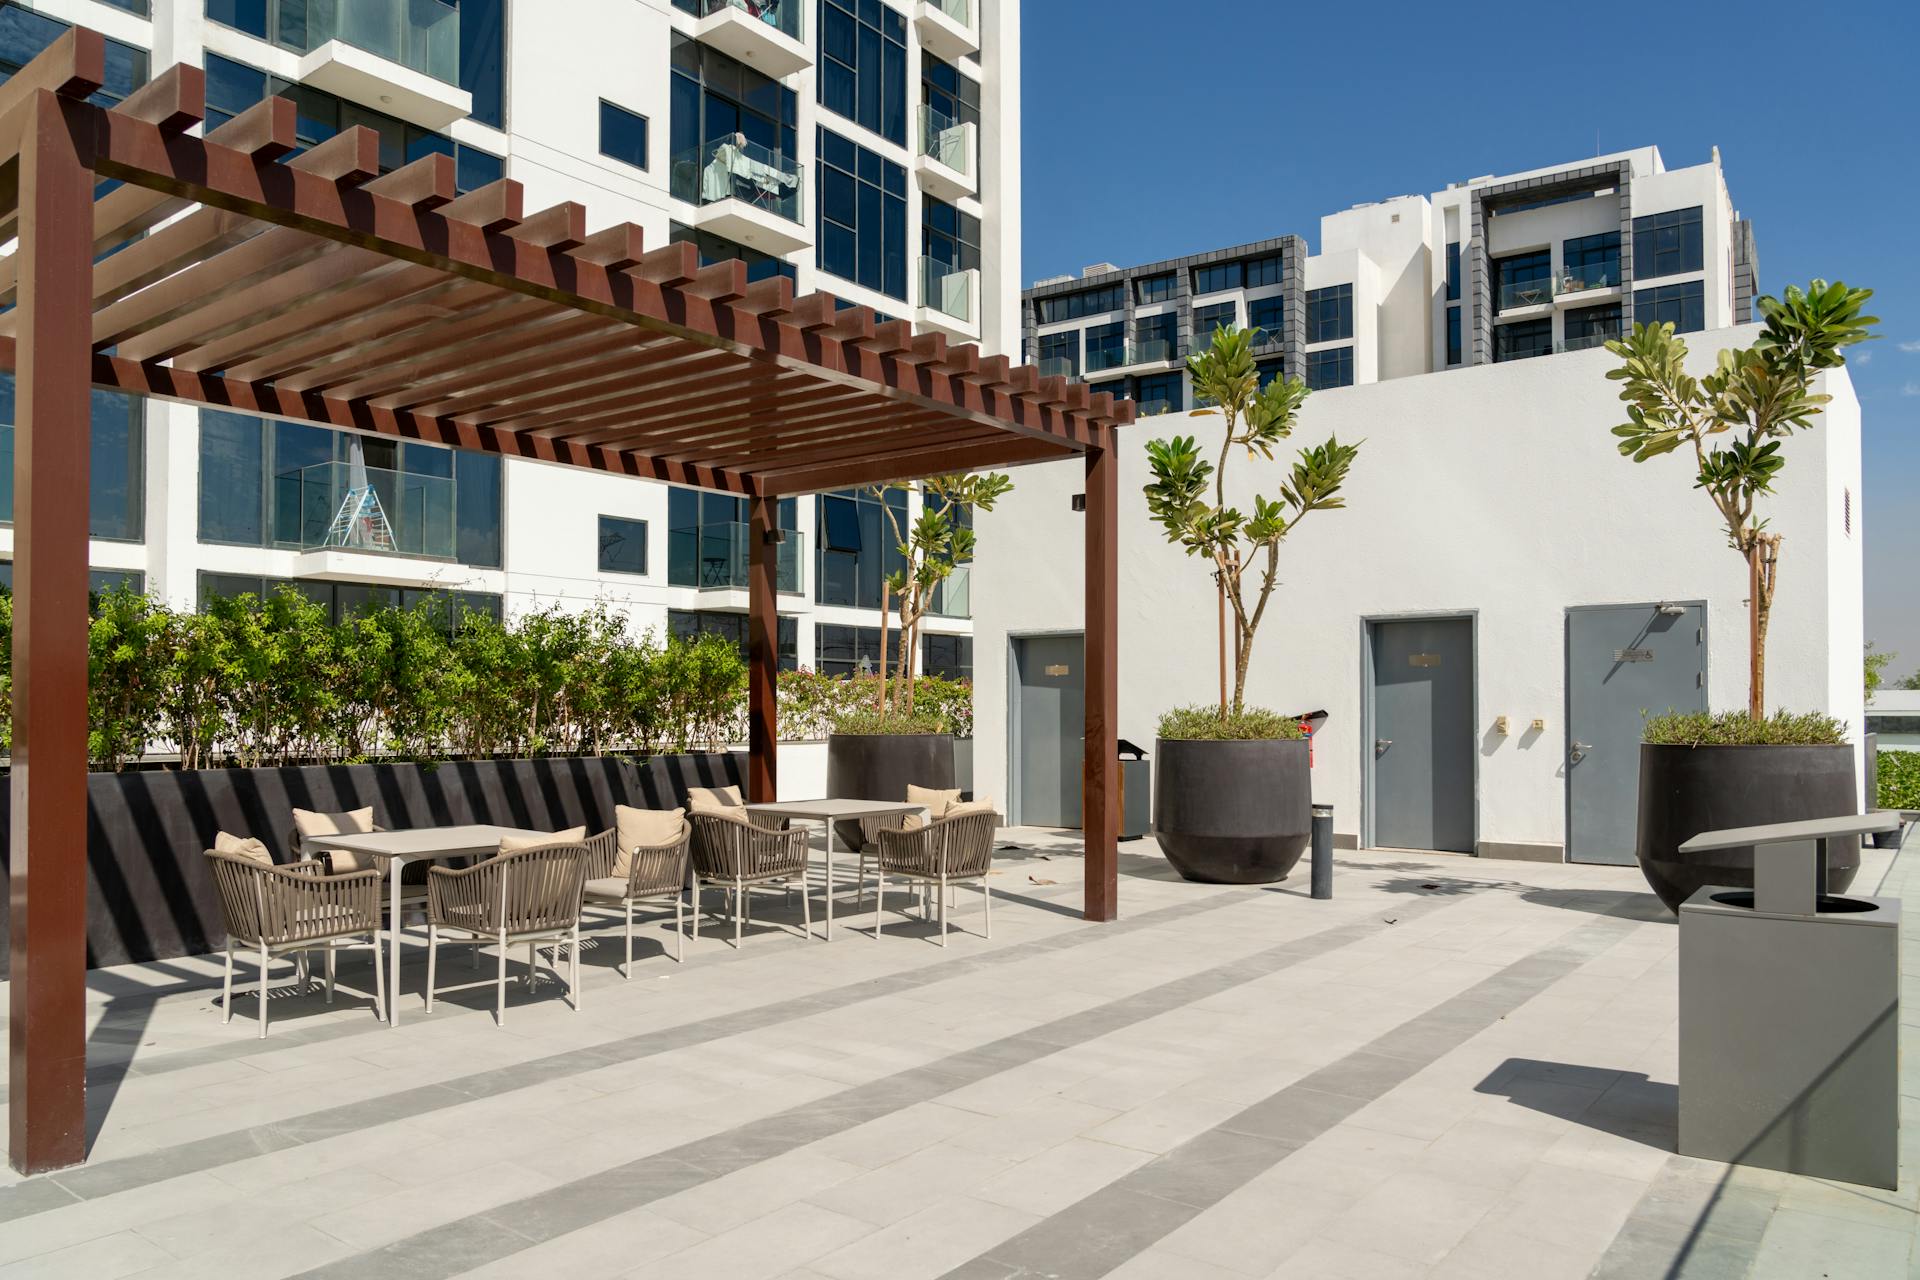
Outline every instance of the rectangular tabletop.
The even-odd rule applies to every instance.
[[[888,802],[837,798],[789,802],[756,803],[744,806],[748,810],[783,817],[822,820],[846,819],[883,816],[925,809],[925,804],[902,802]]]
[[[469,856],[496,852],[503,837],[534,838],[550,836],[554,833],[480,824],[433,828],[424,828],[368,833],[346,833],[305,837],[303,843],[382,858],[396,857],[406,859]]]

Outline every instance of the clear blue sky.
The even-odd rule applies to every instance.
[[[1154,0],[1024,0],[1023,13],[1024,278],[1027,282],[1104,261],[1127,265],[1295,232],[1318,250],[1318,217],[1364,200],[1438,190],[1454,179],[1530,168],[1651,143],[1673,168],[1704,162],[1718,144],[1736,207],[1755,224],[1762,293],[1819,276],[1873,288],[1882,335],[1851,362],[1864,413],[1867,638],[1897,653],[1897,675],[1920,669],[1920,226],[1920,70],[1920,4],[1665,3],[1635,11],[1560,4],[1472,10],[1378,4],[1196,4]],[[1780,590],[1794,591],[1797,572],[1788,545]]]

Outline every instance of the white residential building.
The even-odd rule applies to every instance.
[[[0,4],[0,79],[18,69],[71,23],[92,26],[109,37],[109,101],[177,61],[205,68],[210,128],[271,93],[295,99],[307,146],[355,124],[377,130],[389,169],[435,151],[452,155],[461,190],[506,177],[523,183],[528,211],[571,199],[587,206],[590,231],[622,220],[640,224],[650,245],[690,239],[706,260],[745,259],[751,279],[776,274],[1002,354],[1015,349],[1019,310],[1019,13],[1017,0],[387,0],[325,6],[298,0],[7,0]],[[363,603],[450,592],[494,613],[606,600],[642,628],[745,634],[745,512],[732,497],[530,462],[343,433],[101,393],[95,395],[91,562],[98,582],[132,581],[176,605],[290,582],[341,612]],[[876,653],[882,570],[896,554],[878,503],[834,495],[788,502],[780,634],[782,662],[849,671]],[[944,590],[922,656],[928,669],[963,673],[971,666],[968,574]],[[328,537],[363,464],[389,531],[374,539]],[[11,518],[11,465],[0,470],[0,522]],[[0,527],[0,560],[11,560],[11,527]],[[0,409],[11,422],[11,377]]]

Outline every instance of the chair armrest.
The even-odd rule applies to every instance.
[[[284,864],[278,864],[279,869],[295,874],[320,877],[324,877],[330,874],[330,864],[322,858],[310,858]]]
[[[437,865],[430,867],[427,880],[427,915],[431,923],[467,928],[490,922],[497,914],[498,903],[495,883],[498,872],[495,856],[463,868],[453,868]]]
[[[372,870],[331,877],[276,867],[261,870],[262,933],[268,943],[286,943],[377,931],[381,927],[380,892],[381,873]]]
[[[627,892],[629,897],[635,897],[676,892],[685,884],[691,847],[692,829],[690,824],[683,822],[678,840],[663,844],[637,847],[631,851]]]
[[[587,838],[584,843],[587,851],[586,878],[591,880],[612,876],[619,850],[616,829],[608,829]]]

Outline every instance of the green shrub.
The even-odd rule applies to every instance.
[[[1223,719],[1218,705],[1196,705],[1169,710],[1160,717],[1157,736],[1171,740],[1257,740],[1300,739],[1307,735],[1297,721],[1265,708],[1248,706],[1230,713]]]
[[[1887,809],[1920,810],[1920,750],[1888,748],[1878,751],[1876,768],[1877,782],[1876,807]]]
[[[951,732],[949,722],[936,709],[918,706],[911,712],[895,711],[884,715],[875,706],[859,706],[842,710],[834,719],[831,732],[852,735],[909,735],[942,734]]]
[[[1839,721],[1822,713],[1792,713],[1777,710],[1770,718],[1754,721],[1746,711],[1704,712],[1668,712],[1647,716],[1641,739],[1648,744],[1690,746],[1753,745],[1845,745],[1846,727]]]

